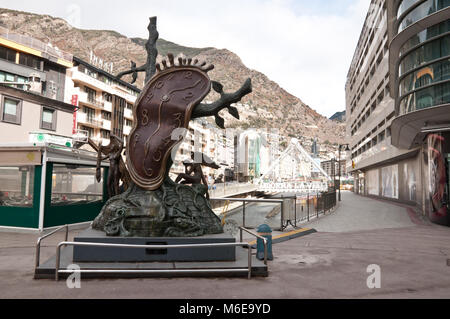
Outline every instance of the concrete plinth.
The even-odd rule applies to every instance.
[[[235,243],[235,238],[227,234],[208,235],[195,237],[108,237],[102,232],[90,228],[74,238],[75,242],[111,243],[118,244],[151,245],[160,245],[161,249],[137,248],[103,247],[87,246],[74,246],[73,253],[73,262],[151,262],[190,261],[194,262],[203,261],[234,261],[236,258],[235,247],[231,246],[219,247],[179,248],[164,248],[164,246],[171,245],[201,244],[222,243]]]

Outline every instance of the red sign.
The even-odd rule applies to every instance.
[[[73,114],[73,134],[75,134],[77,129],[77,113],[78,107],[77,109],[78,103],[78,95],[72,95],[71,103],[75,106]]]

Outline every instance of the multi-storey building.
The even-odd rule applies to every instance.
[[[234,166],[234,155],[235,151],[233,143],[233,136],[228,136],[226,131],[219,129],[204,119],[196,119],[190,122],[183,142],[179,145],[174,163],[171,170],[171,175],[174,179],[177,174],[184,172],[185,169],[183,163],[184,160],[191,160],[191,152],[200,152],[206,155],[221,167],[218,169],[214,169],[207,167],[203,168],[204,175],[208,178],[210,182],[221,174],[224,175],[222,181],[231,180],[233,176]]]
[[[0,132],[0,143],[23,143],[29,141],[29,133],[49,133],[56,135],[71,136],[72,132],[71,127],[72,120],[73,106],[64,102],[64,97],[66,81],[66,69],[72,66],[72,55],[64,52],[30,37],[16,34],[0,26]]]
[[[105,145],[109,143],[110,132],[123,139],[125,144],[128,136],[131,130],[133,118],[132,111],[132,106],[140,92],[138,88],[124,81],[116,79],[114,76],[104,70],[94,66],[83,60],[77,57],[73,57],[74,66],[68,70],[67,74],[70,80],[66,88],[66,98],[67,102],[75,102],[79,105],[75,116],[73,131],[89,137],[96,142]]]
[[[337,179],[339,175],[340,172],[342,178],[347,175],[346,166],[346,161],[345,159],[341,159],[339,164],[339,161],[335,159],[330,159],[332,160],[326,160],[321,162],[320,165],[324,171],[329,175],[327,176],[333,177]]]
[[[355,191],[363,194],[383,197],[415,205],[425,215],[435,222],[449,225],[449,173],[448,168],[450,148],[449,138],[450,122],[450,74],[449,70],[450,44],[450,1],[446,0],[372,0],[348,74],[346,88],[347,131],[351,150],[351,160],[346,165],[355,178]]]

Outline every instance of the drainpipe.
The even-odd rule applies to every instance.
[[[42,161],[41,182],[40,194],[39,217],[39,231],[42,232],[44,227],[44,218],[45,198],[46,175],[47,165],[47,148],[45,147],[43,156]]]

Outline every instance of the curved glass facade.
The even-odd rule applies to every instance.
[[[399,77],[421,66],[430,62],[441,58],[450,55],[450,35],[446,35],[430,42],[426,43],[402,57],[401,62],[399,66]]]
[[[409,74],[404,78],[400,82],[400,86],[399,95],[402,96],[412,91],[431,84],[447,80],[450,80],[450,58],[445,59],[445,60],[435,63],[429,65],[425,67],[419,69]]]
[[[401,56],[408,52],[407,51],[420,44],[430,39],[450,31],[450,19],[441,23],[428,28],[420,32],[410,39],[404,43],[400,49],[399,54]]]
[[[429,15],[433,14],[433,13],[450,6],[450,0],[428,0],[415,8],[410,12],[401,20],[398,28],[398,32],[400,32],[409,26],[424,18]],[[399,6],[402,6],[403,2],[402,4]]]
[[[401,100],[400,105],[400,115],[426,108],[442,104],[450,103],[450,81],[448,81],[416,91],[406,96]]]
[[[399,52],[398,85],[399,116],[401,115],[418,110],[443,104],[450,103],[450,18],[416,34],[407,40],[401,47]],[[418,1],[408,1],[401,4],[399,8],[399,12],[403,10],[403,13],[410,10],[401,21],[401,25],[412,24],[422,19],[428,15],[450,5],[450,0],[427,0],[413,9],[410,8]]]
[[[416,3],[422,1],[420,0],[403,0],[399,6],[398,9],[397,14],[397,18],[398,18],[408,9],[413,5]]]

